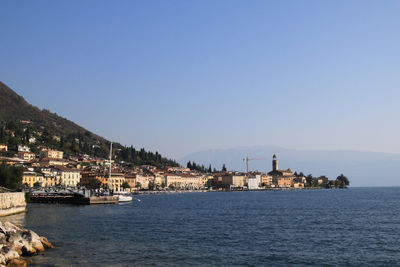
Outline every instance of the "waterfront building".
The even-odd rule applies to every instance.
[[[140,186],[137,186],[142,189],[148,189],[149,187],[149,182],[150,180],[154,180],[154,176],[150,176],[139,174],[137,174],[136,177],[136,184]]]
[[[217,187],[228,188],[243,188],[245,183],[245,175],[241,173],[230,172],[228,173],[222,173],[214,175],[215,179],[214,181]]]
[[[125,181],[125,174],[121,173],[113,173],[112,171],[111,176],[110,178],[109,175],[106,175],[106,179],[108,179],[108,183],[109,189],[117,192],[122,191],[122,185]]]
[[[166,187],[170,187],[171,186],[178,189],[199,189],[203,187],[203,177],[199,175],[185,174],[181,173],[177,174],[178,173],[174,173],[168,174],[170,173],[166,174],[165,175],[165,183]]]
[[[99,173],[91,171],[84,171],[82,172],[81,173],[80,184],[84,186],[88,185],[92,180],[96,180],[102,183],[103,183],[102,178],[102,177]]]
[[[165,180],[165,176],[158,173],[154,173],[154,184],[157,186],[166,185]]]
[[[61,185],[65,186],[76,187],[77,185],[80,181],[80,171],[76,169],[68,168],[60,166],[56,168],[58,170],[61,177],[60,181]]]
[[[293,183],[293,187],[296,188],[304,188],[304,183],[302,182],[294,181]]]
[[[128,184],[130,186],[129,191],[131,192],[135,190],[136,188],[136,175],[134,174],[125,174],[125,180]]]
[[[306,183],[307,183],[306,177],[302,176],[296,176],[295,180],[294,178],[293,181],[293,187],[296,188],[304,188]]]
[[[212,182],[213,182],[214,176],[210,175],[203,175],[203,186],[211,186]]]
[[[64,158],[63,157],[63,151],[59,151],[50,149],[42,149],[40,152],[39,157],[42,158],[60,159]]]
[[[250,175],[246,180],[248,189],[251,190],[255,190],[260,188],[261,184],[261,175],[259,174],[255,174],[257,175]]]
[[[61,176],[61,175],[56,172],[56,174],[52,173],[42,173],[43,177],[43,181],[42,186],[45,187],[52,187],[56,186],[60,184]]]
[[[213,176],[213,178],[208,180],[208,186],[214,188],[212,187],[216,188],[220,188],[224,187],[222,185],[222,179],[223,173],[214,173]]]
[[[271,176],[267,174],[263,174],[261,177],[261,182],[262,186],[266,186],[268,187],[272,185],[272,176]]]
[[[278,160],[276,155],[274,153],[272,162],[273,170],[267,174],[272,177],[272,184],[278,187],[284,188],[291,187],[293,186],[293,182],[296,177],[291,169],[283,170],[279,170],[278,167]]]
[[[104,175],[99,177],[101,178],[100,179],[102,183],[102,187],[110,189],[110,180],[108,176],[107,177]]]
[[[61,173],[58,169],[49,167],[45,167],[41,166],[43,167],[38,167],[37,166],[36,171],[42,173],[43,177],[43,186],[46,187],[52,187],[57,185],[61,185]]]
[[[23,174],[22,178],[22,182],[24,185],[28,185],[29,187],[33,187],[35,183],[39,182],[40,184],[40,186],[42,186],[43,180],[43,176],[40,174],[36,172],[32,171],[24,171]]]

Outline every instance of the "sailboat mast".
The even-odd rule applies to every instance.
[[[111,178],[112,164],[112,141],[110,144],[110,159],[109,174],[109,182],[111,182]]]

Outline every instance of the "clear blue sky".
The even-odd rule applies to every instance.
[[[400,1],[205,1],[143,1],[28,1],[2,0],[0,4],[0,79],[36,106],[49,109],[111,140],[152,150],[157,150],[170,157],[179,157],[187,153],[205,149],[260,145],[271,145],[304,149],[350,149],[400,153],[400,104]]]

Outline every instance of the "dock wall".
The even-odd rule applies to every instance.
[[[102,196],[84,197],[76,195],[32,195],[30,199],[31,199],[31,202],[36,203],[47,203],[70,204],[85,205],[96,204],[113,204],[118,203],[118,197],[116,196]]]
[[[17,213],[24,212],[26,208],[25,194],[22,192],[15,192],[13,193],[0,193],[0,216],[5,216]]]
[[[90,204],[113,204],[118,202],[118,197],[114,196],[100,196],[98,197],[90,197]]]

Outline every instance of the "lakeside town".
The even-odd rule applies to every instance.
[[[63,151],[55,150],[41,147],[39,153],[32,153],[29,145],[18,145],[18,152],[12,157],[0,157],[0,163],[23,167],[22,184],[26,190],[33,188],[46,188],[59,186],[72,189],[82,187],[100,192],[103,191],[137,193],[150,191],[181,190],[215,190],[219,191],[236,190],[288,189],[317,188],[343,188],[350,184],[344,175],[340,175],[336,180],[331,180],[325,176],[315,177],[296,172],[290,169],[284,170],[279,169],[277,155],[273,155],[272,162],[272,170],[267,173],[255,171],[249,172],[227,171],[225,164],[220,171],[208,169],[201,171],[190,168],[193,164],[189,161],[186,167],[167,166],[161,169],[151,165],[132,166],[123,161],[118,161],[111,159],[92,157],[86,154],[73,155],[65,157]],[[0,144],[0,150],[6,152],[9,148],[4,144]]]
[[[160,153],[147,151],[143,148],[137,150],[132,146],[125,146],[115,142],[110,149],[111,142],[48,110],[41,110],[31,105],[7,86],[0,82],[0,90],[7,108],[0,112],[0,143],[0,166],[17,166],[20,173],[13,179],[18,179],[18,183],[12,188],[0,180],[0,186],[7,187],[11,189],[28,191],[32,189],[62,187],[71,189],[84,188],[97,192],[121,192],[132,193],[189,190],[209,190],[214,191],[247,190],[291,189],[314,188],[346,188],[349,184],[348,179],[342,174],[336,178],[330,179],[325,176],[315,176],[298,171],[279,168],[277,155],[273,155],[271,170],[266,172],[249,171],[248,162],[253,159],[243,154],[243,161],[246,171],[228,170],[225,164],[218,169],[202,165],[190,161],[183,167],[174,160],[163,157]],[[267,164],[263,170],[270,169]],[[267,159],[272,155],[264,155]]]
[[[242,160],[246,165],[246,172],[228,171],[224,163],[221,170],[212,169],[211,165],[207,168],[194,162],[189,161],[185,167],[180,166],[175,161],[162,158],[160,154],[140,150],[138,156],[144,158],[155,157],[154,164],[134,164],[120,159],[114,154],[119,148],[113,149],[110,142],[109,158],[68,151],[58,150],[45,145],[49,141],[44,139],[37,143],[37,138],[45,136],[42,132],[36,131],[30,136],[28,128],[22,127],[18,137],[16,133],[7,129],[0,128],[0,140],[8,140],[11,144],[10,149],[8,143],[0,143],[0,216],[6,216],[26,211],[27,202],[71,204],[111,204],[131,201],[134,196],[125,196],[129,194],[175,192],[208,192],[254,190],[271,190],[317,188],[346,188],[349,184],[348,179],[342,174],[334,180],[330,180],[325,176],[315,177],[287,169],[279,169],[278,157],[275,153],[272,158],[272,170],[266,173],[248,170],[248,163],[251,158],[246,157]],[[0,252],[0,265],[15,266],[25,266],[33,261],[25,258],[37,254],[53,247],[46,237],[40,236],[31,230],[20,227],[7,221],[0,222],[1,231],[11,237],[10,241],[5,239],[1,240],[3,248]],[[46,134],[48,138],[58,143],[64,143],[62,139],[55,135]],[[72,138],[78,149],[83,142],[78,138]],[[133,155],[137,153],[132,147],[124,149]],[[92,148],[100,146],[96,143]],[[166,165],[171,162],[174,166]],[[28,123],[23,120],[22,125]]]

